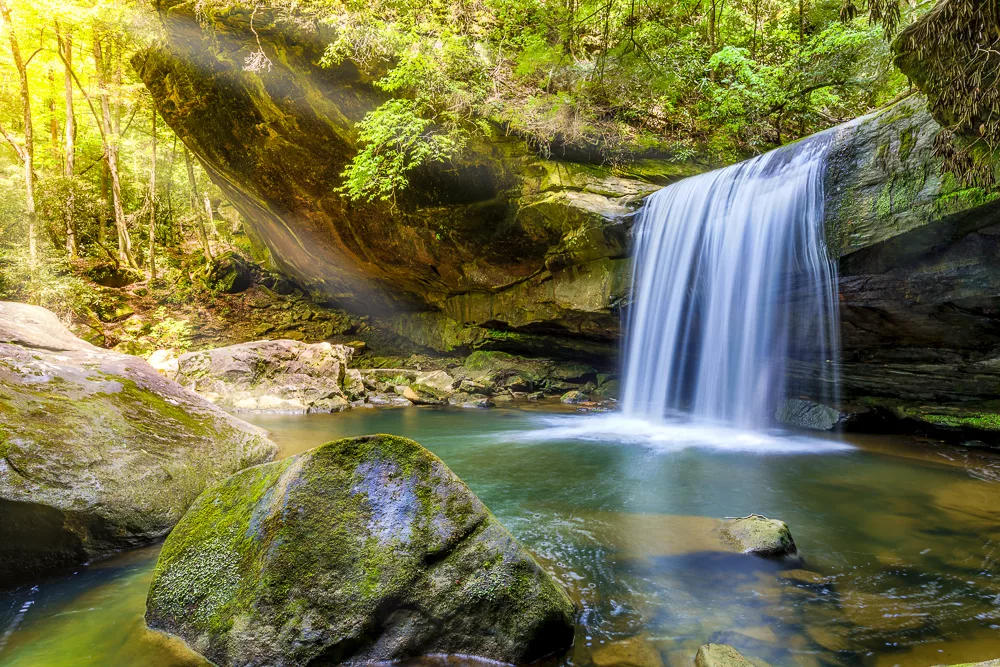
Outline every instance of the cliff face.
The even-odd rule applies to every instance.
[[[849,401],[891,407],[897,415],[919,420],[931,413],[957,425],[966,410],[1000,413],[1000,203],[996,192],[964,184],[942,168],[942,159],[935,154],[934,143],[942,129],[927,110],[925,99],[915,95],[897,105],[840,128],[829,158],[825,186],[828,247],[839,257],[843,363],[843,396]]]
[[[267,247],[282,270],[341,305],[363,312],[387,315],[399,332],[437,349],[473,344],[509,329],[595,341],[612,341],[617,333],[616,304],[627,294],[627,227],[622,220],[643,197],[667,182],[705,168],[665,161],[646,161],[623,171],[595,165],[542,159],[522,141],[501,134],[471,145],[458,164],[436,164],[419,170],[397,202],[373,205],[351,203],[336,192],[344,167],[358,150],[354,124],[385,99],[350,62],[329,70],[317,64],[332,36],[311,14],[309,2],[297,6],[291,15],[282,9],[218,7],[205,3],[162,0],[156,5],[168,35],[166,41],[134,62],[164,118],[199,159]],[[243,71],[244,58],[258,49],[257,37],[272,65],[259,73]]]
[[[383,316],[401,335],[440,351],[488,345],[549,355],[614,356],[619,328],[619,306],[626,300],[630,283],[629,248],[632,212],[644,196],[675,179],[708,167],[651,160],[621,169],[541,157],[522,141],[499,133],[470,147],[459,164],[437,164],[417,172],[408,191],[393,204],[357,205],[337,194],[343,168],[358,150],[354,124],[384,99],[351,63],[325,70],[316,63],[332,37],[310,13],[309,2],[288,10],[213,7],[211,3],[160,0],[157,7],[166,28],[167,40],[135,63],[164,117],[227,194],[285,272],[348,308]],[[961,185],[942,169],[932,147],[940,128],[917,95],[835,130],[826,177],[828,246],[840,260],[845,394],[850,399],[909,397],[916,401],[988,404],[1000,391],[1000,232],[996,195]],[[243,71],[244,58],[258,49],[258,37],[272,68],[258,73]]]

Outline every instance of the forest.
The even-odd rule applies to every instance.
[[[412,667],[999,667],[1000,604],[1000,0],[0,0],[0,664],[15,667],[408,665]]]

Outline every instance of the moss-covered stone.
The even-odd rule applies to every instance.
[[[757,514],[752,514],[747,517],[725,520],[719,528],[720,535],[725,543],[735,550],[744,553],[765,557],[797,556],[797,548],[792,538],[788,525],[784,521],[770,519]]]
[[[377,435],[336,441],[280,462],[247,470],[204,492],[165,542],[147,599],[148,626],[181,636],[194,648],[219,665],[269,664],[296,665],[395,660],[430,654],[465,654],[511,663],[525,663],[566,648],[572,643],[574,608],[566,594],[496,520],[489,511],[439,459],[413,441],[393,436]]]
[[[695,658],[695,667],[760,667],[742,655],[736,649],[731,646],[723,644],[707,644],[700,647]]]
[[[78,563],[161,538],[179,519],[202,489],[238,470],[273,458],[277,448],[260,430],[235,419],[156,372],[143,360],[94,347],[72,336],[48,310],[22,304],[0,303],[0,587],[47,569]]]

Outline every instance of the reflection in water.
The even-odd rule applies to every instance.
[[[491,508],[501,521],[568,587],[581,609],[577,645],[565,665],[689,665],[698,646],[709,640],[731,644],[774,665],[928,665],[1000,657],[1000,485],[988,478],[1000,472],[1000,460],[991,454],[884,438],[855,441],[850,449],[830,440],[766,434],[772,456],[752,453],[740,445],[739,434],[681,424],[622,437],[626,425],[604,415],[557,415],[513,409],[478,411],[408,408],[395,410],[362,410],[336,415],[254,417],[290,455],[337,437],[376,432],[398,433],[416,439],[443,458]],[[149,548],[0,595],[0,665],[148,665],[164,667],[199,664],[195,656],[143,628],[140,615],[157,548]],[[718,517],[744,515],[752,511],[787,520],[804,557],[803,564],[781,563],[719,552],[713,530]]]

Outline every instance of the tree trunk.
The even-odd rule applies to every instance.
[[[23,59],[15,32],[10,10],[5,0],[0,0],[0,15],[2,15],[7,32],[14,62],[18,75],[20,93],[24,122],[24,144],[19,152],[24,166],[26,202],[25,212],[28,226],[29,263],[33,266],[37,263],[36,215],[34,171],[34,146],[33,129],[26,64]]]
[[[710,0],[709,27],[709,41],[710,51],[714,54],[716,50],[716,30],[717,32],[716,0]]]
[[[156,121],[157,115],[155,107],[152,110],[152,132],[150,182],[150,216],[148,232],[148,264],[150,275],[150,282],[156,281],[155,246],[156,199],[156,148],[157,144],[156,129]]]
[[[99,36],[96,30],[93,42],[94,57],[101,102],[102,122],[104,129],[105,157],[111,182],[114,216],[118,239],[119,261],[133,268],[138,268],[132,249],[131,241],[123,208],[121,186],[118,167],[118,136],[113,127],[104,66],[104,60]]]
[[[74,215],[75,203],[75,195],[74,186],[76,129],[73,94],[72,58],[73,52],[72,34],[68,32],[59,36],[59,47],[63,55],[65,69],[64,76],[65,119],[64,160],[64,174],[68,191],[64,216],[66,236],[66,249],[70,258],[76,258],[78,254],[78,247],[76,235],[76,224]],[[57,34],[61,34],[57,23]]]
[[[182,230],[176,229],[179,223],[175,223],[174,212],[172,202],[172,197],[173,187],[177,137],[175,133],[173,140],[171,152],[167,170],[167,178],[165,191],[167,207],[167,214],[170,246],[178,246],[183,235]]]
[[[189,152],[185,146],[184,151],[185,162],[191,191],[191,206],[196,219],[196,223],[199,240],[202,246],[206,262],[211,263],[213,258],[203,218],[200,211],[201,205],[199,198],[192,161]]]

